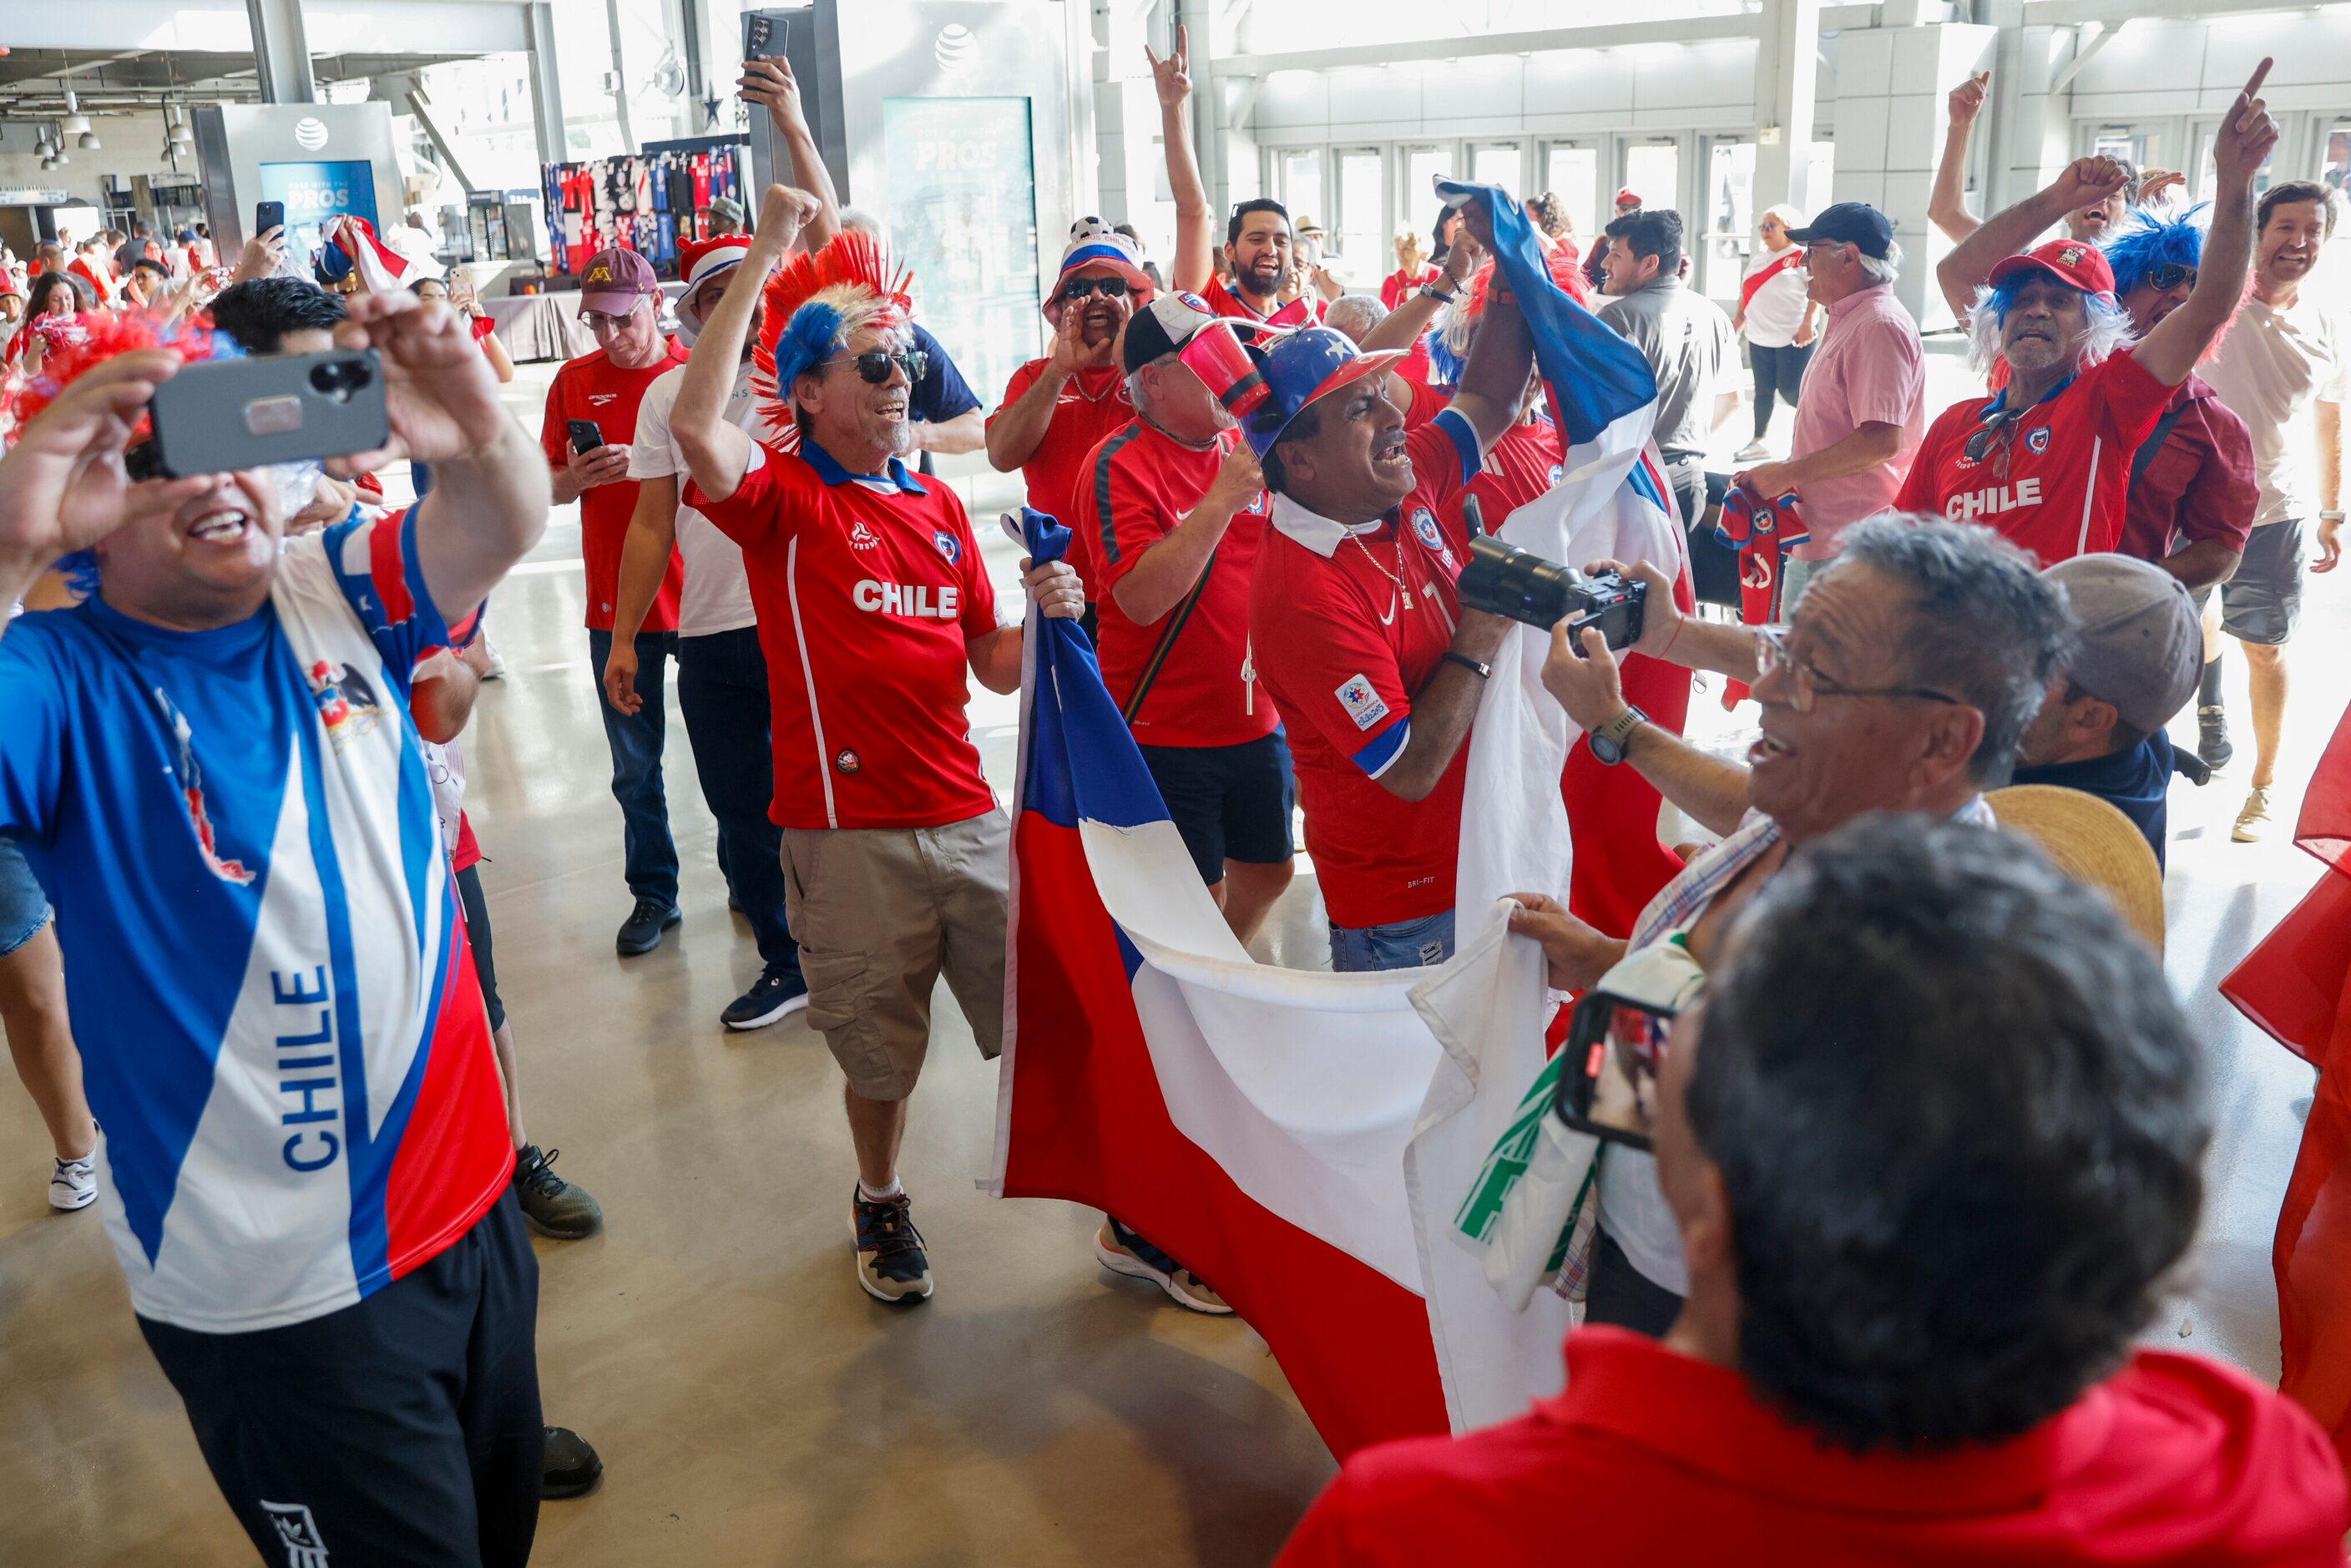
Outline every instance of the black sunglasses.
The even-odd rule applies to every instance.
[[[1111,299],[1125,297],[1130,291],[1129,283],[1123,277],[1112,276],[1073,279],[1062,287],[1059,297],[1065,301],[1081,300],[1095,293]]]
[[[889,381],[893,366],[903,368],[909,382],[921,382],[928,368],[928,355],[925,350],[910,350],[895,355],[878,350],[827,361],[827,364],[853,363],[862,380],[877,386]]]
[[[2195,267],[2177,263],[2158,266],[2147,276],[2147,282],[2159,292],[2168,292],[2186,283],[2192,287],[2198,276],[2198,270]]]

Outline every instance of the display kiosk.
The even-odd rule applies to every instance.
[[[206,217],[223,263],[233,261],[249,236],[256,202],[277,201],[285,204],[289,254],[304,259],[320,245],[320,230],[329,217],[347,214],[366,219],[380,234],[403,217],[402,185],[389,103],[367,102],[355,104],[214,105],[193,107],[192,120],[204,175]]]

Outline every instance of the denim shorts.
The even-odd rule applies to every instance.
[[[17,845],[11,840],[0,837],[0,958],[19,949],[47,923],[51,913],[43,891]]]
[[[1455,947],[1455,911],[1448,910],[1419,919],[1365,928],[1329,927],[1334,973],[1392,970],[1440,964],[1453,957]]]

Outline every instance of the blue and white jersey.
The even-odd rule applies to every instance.
[[[174,632],[132,620],[99,602],[19,618],[0,641],[0,833],[18,840],[54,902],[89,1100],[102,1129],[103,1211],[140,1314],[200,1332],[243,1332],[295,1322],[351,1305],[455,1242],[504,1191],[513,1161],[486,1020],[407,696],[413,664],[451,633],[423,590],[412,514],[347,522],[287,544],[267,604],[248,620],[210,632]]]

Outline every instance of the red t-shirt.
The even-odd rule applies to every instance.
[[[649,368],[632,371],[614,365],[601,348],[563,365],[548,389],[542,424],[542,448],[551,466],[564,466],[569,455],[568,420],[592,420],[608,444],[627,447],[633,440],[638,409],[645,389],[662,373],[686,361],[688,350],[673,339],[663,359]],[[579,498],[587,591],[585,624],[592,630],[611,630],[620,566],[629,524],[641,486],[626,479],[587,489]],[[674,549],[662,586],[642,627],[642,632],[675,631],[683,566]]]
[[[1400,267],[1383,282],[1380,298],[1384,308],[1394,310],[1407,295],[1434,282],[1439,271],[1435,267],[1425,265],[1419,275],[1412,275]]]
[[[1311,292],[1262,315],[1226,287],[1219,277],[1212,277],[1199,296],[1215,315],[1288,328],[1320,324],[1323,315],[1323,301]]]
[[[1930,426],[1895,503],[1897,509],[1982,523],[2036,556],[2043,568],[2085,553],[2113,552],[2122,534],[2131,458],[2162,415],[2174,389],[2157,382],[2127,350],[2113,354],[2019,417],[1980,463],[1968,458],[1964,450],[1991,404],[1972,397],[1947,408]]]
[[[1450,647],[1458,616],[1455,584],[1468,549],[1450,506],[1479,465],[1477,437],[1463,415],[1449,410],[1405,436],[1416,480],[1395,519],[1355,535],[1280,497],[1252,585],[1250,622],[1257,673],[1285,720],[1312,856],[1331,922],[1353,930],[1424,918],[1452,908],[1468,746],[1457,752],[1437,787],[1419,801],[1405,800],[1376,781],[1408,743],[1411,702]],[[1403,608],[1399,580],[1408,587],[1412,608]]]
[[[1074,533],[1069,560],[1083,580],[1089,601],[1097,598],[1095,565],[1090,549],[1094,498],[1081,486],[1088,477],[1092,452],[1104,439],[1134,419],[1134,412],[1117,367],[1083,371],[1064,382],[1044,436],[1020,470],[1027,486],[1027,505],[1066,524]],[[1039,358],[1015,371],[995,412],[987,417],[990,424],[1037,382],[1050,361]]]
[[[996,806],[968,729],[968,642],[997,628],[996,599],[963,505],[945,482],[917,478],[893,459],[890,479],[849,475],[811,441],[791,455],[755,444],[751,465],[731,496],[714,501],[689,480],[684,498],[740,546],[769,679],[774,788],[769,817],[783,828],[903,829],[942,826],[979,817]]]
[[[1801,1563],[1812,1568],[1894,1564],[2172,1564],[2181,1568],[2342,1564],[2346,1511],[2344,1476],[2319,1427],[2300,1408],[2233,1369],[2195,1357],[2147,1350],[2058,1414],[2014,1439],[1933,1456],[1858,1455],[1831,1448],[1762,1404],[1740,1375],[1620,1329],[1593,1326],[1567,1336],[1568,1386],[1517,1419],[1460,1437],[1412,1437],[1358,1451],[1311,1507],[1277,1562],[1277,1568],[1377,1568],[1549,1561],[1679,1565]]]
[[[2180,411],[2157,451],[2147,456],[2129,487],[2124,529],[2117,551],[2158,563],[2184,543],[2213,540],[2241,555],[2260,502],[2248,426],[2240,416],[2221,403],[2208,383],[2193,373],[2173,392],[2163,418]]]
[[[1176,634],[1131,727],[1138,743],[1197,747],[1245,744],[1271,733],[1279,722],[1274,702],[1258,690],[1250,668],[1249,609],[1252,577],[1266,530],[1267,497],[1261,491],[1246,510],[1235,514],[1216,549],[1199,598]],[[1121,610],[1113,589],[1148,550],[1177,528],[1212,482],[1238,435],[1228,432],[1208,449],[1187,449],[1138,417],[1102,443],[1090,461],[1088,526],[1097,572],[1097,645],[1105,685],[1123,712],[1176,612],[1149,625],[1138,625]]]
[[[1463,495],[1447,505],[1448,521],[1466,539],[1468,533],[1463,504],[1468,496],[1477,496],[1487,531],[1499,531],[1512,512],[1544,494],[1563,476],[1564,454],[1555,423],[1545,413],[1531,423],[1514,423],[1487,453],[1479,472],[1471,478]]]

